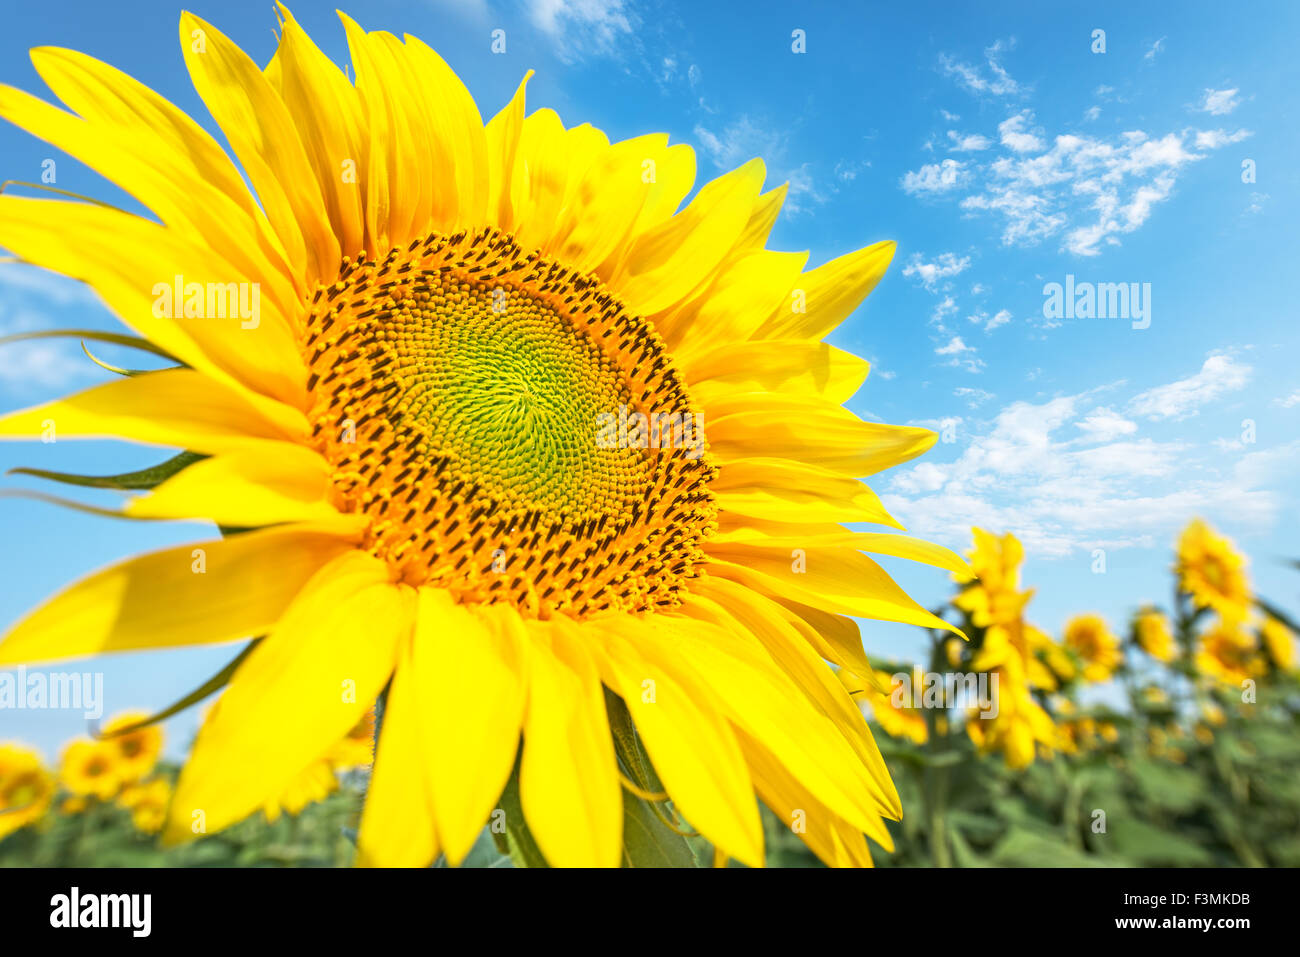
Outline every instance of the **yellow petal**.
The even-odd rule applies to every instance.
[[[802,340],[761,340],[750,342],[729,342],[694,358],[682,360],[682,368],[691,384],[691,395],[707,409],[712,401],[732,394],[781,392],[816,395],[836,404],[843,404],[859,389],[868,374],[869,364],[863,359],[825,343]]]
[[[754,738],[741,732],[740,737],[760,797],[786,827],[794,831],[823,862],[832,867],[870,867],[871,861],[864,838],[819,800],[814,790],[805,786]],[[882,845],[892,850],[892,842]]]
[[[800,303],[788,303],[774,313],[756,334],[756,338],[800,338],[819,340],[841,324],[865,298],[883,276],[894,255],[896,243],[885,241],[840,257],[802,276],[799,283],[805,294]]]
[[[331,471],[324,459],[313,449],[284,443],[272,457],[260,449],[239,449],[195,462],[161,484],[148,495],[131,501],[124,509],[125,514],[136,518],[206,519],[223,526],[249,528],[286,522],[311,521],[323,524],[335,523],[343,535],[351,528],[359,537],[364,516],[340,514],[329,501]]]
[[[106,207],[83,203],[0,196],[0,244],[20,259],[86,282],[126,324],[184,363],[228,384],[272,396],[298,409],[306,406],[306,371],[288,317],[278,311],[241,272],[206,245],[202,237]]]
[[[458,865],[470,851],[497,802],[514,767],[526,699],[523,654],[527,638],[519,614],[504,605],[489,606],[476,613],[436,588],[421,588],[414,646],[414,690],[420,702],[421,763],[426,769],[431,793],[436,796],[434,812],[439,842],[451,865]]]
[[[195,87],[236,153],[288,254],[291,267],[308,280],[333,280],[342,255],[327,216],[319,183],[285,103],[256,64],[243,51],[216,28],[186,11],[180,18],[180,42]]]
[[[320,570],[304,588],[273,629],[240,666],[199,735],[178,782],[165,839],[170,843],[196,836],[190,827],[199,811],[210,834],[238,821],[284,791],[302,769],[324,754],[350,731],[387,684],[396,660],[399,642],[409,636],[414,621],[415,594],[409,587],[390,583],[388,565],[366,553],[350,550]]]
[[[103,653],[230,641],[263,635],[275,624],[302,587],[323,565],[354,546],[335,535],[307,526],[285,526],[148,553],[97,572],[64,590],[19,622],[0,644],[0,664],[57,660]]]
[[[285,271],[283,256],[264,218],[244,189],[242,196],[232,197],[208,179],[214,164],[228,162],[223,154],[207,157],[206,145],[216,150],[215,144],[198,144],[200,133],[187,131],[187,149],[179,149],[135,117],[120,123],[91,122],[64,111],[16,89],[0,86],[0,115],[73,156],[138,199],[169,226],[202,236],[204,241],[238,272],[257,284],[261,293],[283,314],[295,302],[295,288]],[[33,51],[37,64],[66,51]],[[180,112],[160,101],[166,110]]]
[[[961,633],[957,628],[918,605],[873,561],[860,553],[845,548],[807,548],[802,557],[804,567],[796,569],[797,558],[792,558],[791,549],[769,549],[747,545],[732,544],[708,547],[711,570],[722,576],[752,587],[765,594],[782,597],[842,614],[881,620],[894,621]]]
[[[733,347],[747,339],[777,304],[786,301],[807,259],[807,253],[780,253],[763,250],[747,254],[723,266],[706,291],[656,322],[656,326],[679,357],[685,371],[691,376],[692,357],[702,354],[719,345]]]
[[[173,369],[108,382],[58,400],[11,413],[0,419],[0,438],[44,439],[87,438],[117,438],[208,453],[254,447],[266,451],[305,440],[307,430],[305,415],[271,399],[250,403],[250,398],[190,369]]]
[[[281,39],[276,55],[279,71],[270,78],[295,125],[321,187],[326,209],[344,254],[354,255],[363,248],[364,232],[361,185],[365,182],[366,134],[357,92],[343,72],[320,50],[283,4],[277,4],[282,16]],[[355,175],[344,175],[350,169]]]
[[[757,403],[750,396],[713,403],[705,426],[711,452],[723,463],[752,456],[757,449],[769,457],[788,458],[818,466],[852,477],[865,477],[913,458],[930,448],[938,436],[931,430],[866,422],[847,410],[820,399],[784,396]]]
[[[763,830],[746,764],[730,725],[673,676],[670,666],[655,659],[653,645],[638,641],[652,625],[630,619],[616,625],[593,625],[590,630],[609,630],[602,651],[602,669],[606,674],[606,683],[624,699],[655,768],[675,806],[679,807],[691,825],[729,855],[753,867],[763,866]]]
[[[879,789],[834,724],[818,711],[754,641],[700,620],[666,618],[654,629],[663,654],[707,678],[709,693],[724,706],[733,723],[772,751],[787,768],[833,810],[864,831],[880,828],[878,813]]]
[[[877,807],[881,814],[896,818],[902,815],[902,806],[886,765],[862,715],[840,681],[817,653],[789,623],[776,604],[733,582],[713,577],[683,609],[688,614],[696,614],[695,609],[712,602],[732,619],[736,628],[757,638],[780,667],[838,728],[852,747],[876,785]]]
[[[511,101],[487,124],[486,133],[489,185],[489,218],[495,216],[495,225],[507,232],[516,232],[516,210],[522,201],[523,180],[526,172],[522,164],[515,163],[524,120],[526,85],[534,73],[530,69],[525,75]],[[520,192],[521,198],[516,201],[515,194]]]
[[[746,224],[765,174],[763,161],[755,159],[704,186],[685,210],[636,239],[617,284],[621,297],[633,310],[646,314],[656,313],[684,299],[711,274],[731,250]]]
[[[520,795],[524,815],[538,847],[552,867],[615,867],[622,855],[622,795],[599,675],[586,650],[560,618],[547,622],[530,622],[529,698],[524,728],[525,741],[520,774]]]
[[[366,793],[358,837],[357,864],[364,867],[427,867],[438,854],[433,814],[433,799],[425,766],[425,753],[420,736],[422,701],[412,675],[410,640],[399,641],[398,660],[384,708],[374,767]]]
[[[646,182],[644,165],[649,153],[663,149],[666,143],[666,135],[653,134],[613,144],[598,154],[587,171],[577,179],[576,189],[568,196],[550,237],[541,248],[581,272],[594,270],[630,236],[653,184]]]
[[[849,522],[868,522],[903,528],[886,510],[874,492],[860,481],[826,469],[786,459],[764,458],[741,458],[723,464],[711,488],[721,510],[768,521]]]
[[[474,98],[454,70],[430,47],[419,38],[404,34],[408,62],[413,70],[413,79],[422,89],[430,110],[436,138],[447,144],[455,163],[459,228],[479,228],[488,212],[489,165],[483,120]]]

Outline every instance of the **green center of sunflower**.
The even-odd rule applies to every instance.
[[[476,234],[432,235],[377,260],[345,260],[337,281],[316,291],[303,332],[315,441],[334,469],[334,504],[368,518],[367,548],[396,567],[404,581],[447,588],[465,601],[511,601],[527,614],[545,618],[557,610],[581,618],[604,610],[643,611],[679,604],[681,590],[703,560],[702,543],[714,526],[715,509],[707,487],[715,472],[705,453],[701,425],[661,340],[646,320],[629,314],[598,280],[519,248],[509,236],[487,229]]]

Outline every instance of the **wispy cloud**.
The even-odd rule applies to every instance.
[[[963,162],[952,159],[943,159],[941,163],[924,165],[919,170],[907,172],[900,182],[905,192],[914,195],[944,193],[962,186],[966,179],[966,167]]]
[[[951,144],[948,148],[950,152],[971,152],[987,150],[993,142],[987,137],[979,134],[963,134],[953,130],[948,130],[947,136]]]
[[[1235,88],[1220,90],[1205,88],[1204,96],[1198,108],[1200,111],[1215,115],[1226,115],[1232,112],[1239,104],[1238,94],[1239,90]]]
[[[1032,120],[1032,114],[1026,110],[1001,122],[998,127],[1000,143],[1016,153],[1039,152],[1044,148],[1044,143],[1037,134],[1027,131],[1026,127]]]
[[[1242,141],[1254,134],[1251,130],[1239,129],[1230,133],[1222,129],[1214,130],[1197,131],[1195,139],[1196,149],[1217,149],[1223,146]]]
[[[541,32],[551,38],[556,55],[562,61],[571,63],[592,55],[613,55],[620,49],[626,37],[633,35],[639,21],[625,0],[524,0],[524,7],[528,20]]]
[[[903,275],[908,278],[916,278],[928,289],[933,291],[941,281],[957,276],[969,268],[971,261],[969,256],[959,257],[951,252],[944,252],[931,262],[924,261],[920,254],[914,254],[903,269]]]
[[[1136,424],[1112,408],[1098,403],[1098,390],[1038,402],[1018,401],[1006,405],[988,424],[966,423],[958,433],[968,442],[954,462],[924,461],[899,472],[882,497],[887,506],[912,532],[944,542],[961,541],[968,526],[979,525],[1015,532],[1035,555],[1060,558],[1094,547],[1146,546],[1167,538],[1194,513],[1221,514],[1260,528],[1272,524],[1283,504],[1282,490],[1300,462],[1300,440],[1262,451],[1246,452],[1228,461],[1209,443],[1200,445],[1142,437]]]
[[[1151,47],[1144,53],[1144,60],[1149,62],[1154,61],[1157,56],[1164,51],[1167,37],[1163,36],[1155,41]]]
[[[1206,359],[1198,372],[1183,379],[1145,391],[1134,397],[1127,408],[1130,414],[1154,420],[1181,419],[1196,415],[1202,407],[1226,394],[1243,388],[1250,380],[1253,368],[1225,353],[1212,353]]]
[[[948,54],[941,54],[939,60],[940,69],[946,75],[954,78],[961,87],[974,94],[998,96],[1014,96],[1022,92],[1022,88],[1001,64],[1003,54],[1014,46],[1014,41],[1003,41],[999,40],[984,50],[985,63],[983,67],[960,61]]]

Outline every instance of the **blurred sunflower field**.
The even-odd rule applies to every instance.
[[[947,616],[960,624],[969,641],[933,631],[927,660],[913,663],[862,658],[862,668],[837,672],[871,724],[902,798],[904,819],[890,825],[893,850],[872,849],[877,866],[1009,867],[1300,866],[1300,697],[1295,654],[1296,625],[1283,611],[1251,590],[1246,560],[1227,539],[1198,519],[1187,526],[1176,544],[1170,607],[1144,606],[1120,623],[1087,613],[1069,620],[1058,639],[1031,624],[1033,589],[1021,583],[1022,546],[1015,536],[973,529],[972,579],[958,581]],[[90,736],[66,742],[56,769],[18,742],[0,743],[0,866],[349,866],[355,857],[355,836],[373,752],[376,717],[372,711],[279,798],[238,825],[193,843],[163,849],[158,840],[179,766],[161,760],[164,732],[143,713],[117,714]],[[665,866],[715,864],[711,849],[665,801],[628,800],[627,832],[679,834],[680,858],[659,861]],[[820,867],[793,827],[763,809],[768,866]],[[511,866],[530,857],[509,836],[488,826],[464,866]],[[518,799],[507,790],[502,807]]]

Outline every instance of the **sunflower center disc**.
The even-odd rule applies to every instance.
[[[389,252],[382,261],[345,259],[338,280],[315,293],[303,331],[314,441],[332,467],[335,506],[368,517],[367,547],[411,583],[445,587],[463,601],[511,601],[530,616],[545,617],[558,610],[579,618],[605,610],[643,611],[674,606],[703,559],[702,542],[716,525],[709,483],[714,475],[698,419],[662,341],[645,320],[627,313],[598,280],[521,249],[496,229],[450,236],[435,235]]]

